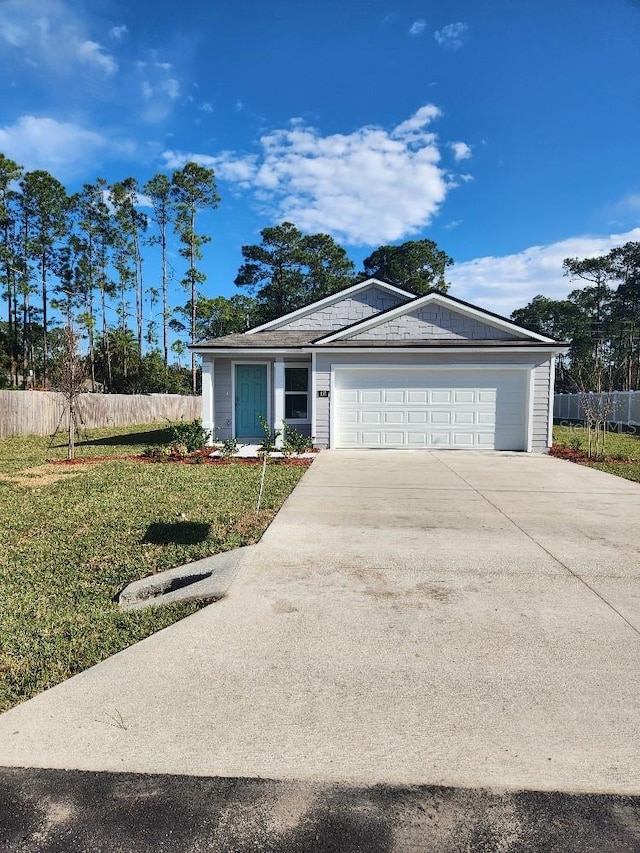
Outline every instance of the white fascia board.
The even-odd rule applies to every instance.
[[[342,329],[316,341],[317,344],[330,343],[337,340],[347,339],[357,334],[433,303],[482,322],[487,325],[507,331],[515,332],[529,338],[551,344],[556,343],[553,339],[529,331],[509,321],[497,318],[480,309],[465,305],[448,298],[445,294],[437,293],[430,293],[422,297],[418,297],[389,311],[375,315],[345,329]]]
[[[357,354],[361,356],[368,353],[391,353],[395,354],[402,353],[422,354],[455,353],[471,353],[475,354],[502,353],[514,354],[519,353],[534,353],[549,357],[566,351],[567,347],[543,347],[525,346],[511,347],[507,346],[495,347],[484,347],[480,345],[476,347],[459,347],[452,346],[424,347],[376,347],[372,346],[360,347],[315,347],[315,353],[322,353]]]
[[[194,349],[196,354],[214,357],[238,357],[243,358],[260,355],[298,355],[305,356],[314,353],[355,353],[362,355],[369,353],[413,353],[459,353],[463,352],[474,353],[537,353],[550,356],[562,353],[567,351],[567,347],[555,346],[543,347],[525,346],[511,347],[507,346],[495,347],[487,347],[480,344],[476,347],[461,347],[453,344],[449,346],[427,347],[377,347],[373,346],[353,347],[328,347],[312,345],[302,348],[290,349],[282,348],[212,349]]]
[[[336,302],[347,296],[351,296],[370,286],[374,285],[382,289],[411,300],[415,300],[416,296],[393,285],[378,280],[373,277],[365,280],[299,309],[247,331],[246,334],[251,334],[268,329],[273,329],[292,320],[299,318]]]

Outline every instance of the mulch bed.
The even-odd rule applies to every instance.
[[[634,464],[638,461],[630,457],[597,456],[589,457],[584,451],[563,446],[553,444],[549,451],[549,455],[577,463],[582,464],[597,462],[611,464]]]
[[[51,460],[49,464],[71,466],[80,464],[122,461],[130,461],[149,464],[226,465],[236,464],[249,466],[262,465],[262,458],[254,457],[237,457],[231,458],[211,457],[208,451],[199,451],[184,457],[173,455],[161,460],[155,459],[141,454],[137,455],[104,456],[84,457],[76,457],[70,460]],[[278,457],[268,459],[268,464],[293,467],[309,467],[314,460],[312,457]]]

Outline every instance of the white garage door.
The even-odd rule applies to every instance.
[[[429,448],[527,450],[527,370],[414,369],[410,368],[370,369],[336,368],[334,380],[334,412],[333,427],[336,432],[334,446],[341,448]]]

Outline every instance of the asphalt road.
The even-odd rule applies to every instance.
[[[392,853],[563,853],[627,853],[640,850],[640,797],[456,789],[430,786],[387,786],[355,787],[241,778],[216,778],[13,769],[0,771],[0,852],[5,853],[187,853]]]

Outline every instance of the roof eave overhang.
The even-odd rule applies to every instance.
[[[542,352],[557,355],[567,351],[568,345],[537,343],[532,342],[531,344],[512,346],[507,345],[489,346],[478,345],[473,347],[452,345],[440,346],[351,346],[347,347],[333,346],[320,346],[312,345],[294,348],[279,348],[267,347],[235,348],[189,347],[195,354],[217,356],[253,356],[284,355],[288,354],[301,355],[321,352],[326,353],[434,353],[538,353]]]
[[[422,347],[418,346],[408,347],[396,347],[392,346],[380,347],[354,347],[326,346],[308,348],[316,352],[355,353],[472,353],[547,353],[555,355],[565,352],[567,348],[554,345],[532,343],[531,345],[519,346],[479,346],[475,347],[463,346],[448,346]]]
[[[206,354],[213,355],[233,355],[272,354],[276,355],[281,354],[298,354],[302,352],[310,352],[309,346],[292,348],[290,347],[238,347],[233,348],[199,347],[197,345],[188,348],[197,355],[202,355]]]

